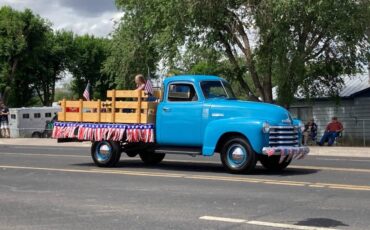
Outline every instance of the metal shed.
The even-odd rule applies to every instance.
[[[306,122],[311,118],[314,118],[318,126],[318,138],[320,138],[332,117],[335,116],[343,123],[344,129],[343,136],[340,141],[344,144],[351,145],[370,146],[370,82],[369,73],[365,73],[352,76],[344,76],[344,85],[338,94],[340,101],[329,97],[323,97],[312,99],[308,101],[302,98],[298,98],[296,102],[291,106],[290,110],[292,114]]]

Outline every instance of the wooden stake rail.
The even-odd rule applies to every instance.
[[[103,101],[99,100],[95,101],[84,101],[81,99],[77,101],[68,101],[64,99],[60,103],[62,111],[58,113],[58,121],[79,122],[113,123],[155,123],[155,115],[158,102],[147,102],[148,96],[141,90],[111,90],[107,92],[107,96],[111,100]],[[156,98],[160,98],[160,91],[155,91],[154,95]]]

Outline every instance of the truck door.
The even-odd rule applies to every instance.
[[[157,111],[157,122],[156,126],[157,132],[157,142],[162,145],[202,146],[202,111],[203,103],[199,99],[198,94],[193,84],[189,83],[170,83],[167,88],[167,93],[165,93],[165,97],[162,103],[159,104]]]

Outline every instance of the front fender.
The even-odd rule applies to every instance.
[[[205,156],[212,156],[216,148],[218,142],[222,135],[226,133],[239,133],[245,136],[249,141],[253,150],[257,153],[261,153],[263,147],[267,140],[267,136],[262,131],[262,127],[263,121],[253,120],[255,121],[248,120],[245,118],[231,118],[227,119],[220,119],[212,121],[208,124],[205,130],[203,142],[203,146],[202,153]]]

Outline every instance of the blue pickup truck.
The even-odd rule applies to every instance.
[[[309,153],[308,147],[301,144],[302,133],[304,126],[302,122],[292,118],[287,110],[279,106],[271,104],[238,100],[228,82],[221,78],[214,76],[186,75],[171,77],[164,80],[162,100],[158,103],[156,111],[156,120],[153,127],[155,137],[153,142],[134,142],[102,140],[93,142],[91,154],[96,166],[113,166],[119,161],[122,151],[131,157],[139,156],[145,164],[156,164],[161,162],[166,154],[179,154],[209,156],[219,153],[223,165],[230,173],[246,173],[252,171],[259,160],[266,169],[273,170],[281,170],[287,167],[293,159],[300,159]]]

